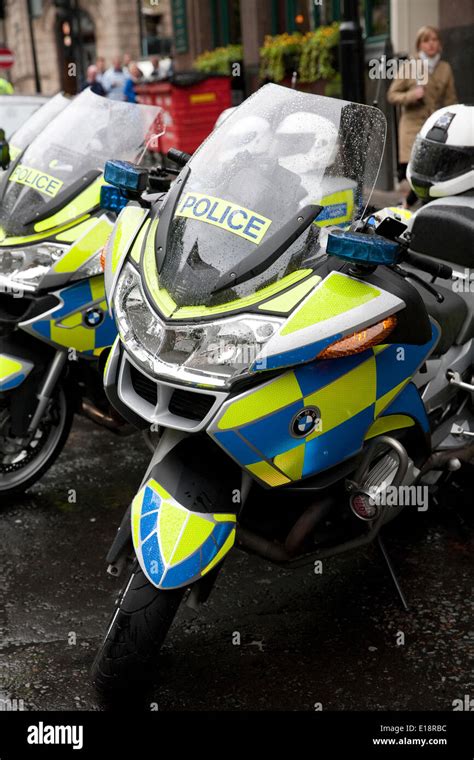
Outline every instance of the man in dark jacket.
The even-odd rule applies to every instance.
[[[86,82],[83,89],[89,88],[97,95],[101,96],[105,96],[105,91],[101,83],[97,79],[97,75],[98,71],[96,65],[90,65],[87,69],[87,77]]]

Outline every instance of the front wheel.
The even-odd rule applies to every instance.
[[[52,465],[66,443],[72,423],[74,411],[72,402],[63,385],[59,383],[36,430],[30,435],[20,438],[13,436],[10,429],[10,412],[8,403],[4,400],[0,407],[0,496],[23,492],[41,477]]]
[[[107,701],[111,701],[128,693],[127,697],[144,696],[158,679],[159,666],[158,655],[184,595],[185,589],[181,588],[165,591],[157,588],[150,583],[135,560],[130,574],[119,597],[106,635],[92,665],[91,673],[94,685],[100,696]]]

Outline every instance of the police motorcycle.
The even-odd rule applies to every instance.
[[[0,495],[26,490],[50,467],[66,442],[74,412],[79,412],[120,433],[126,429],[118,414],[112,412],[103,392],[102,373],[98,371],[102,351],[111,345],[116,335],[116,329],[107,309],[100,255],[115,220],[117,207],[105,212],[99,205],[101,188],[105,187],[102,168],[110,156],[136,160],[159,113],[157,108],[110,101],[86,90],[65,107],[63,96],[45,106],[53,117],[33,141],[27,134],[16,136],[12,161],[0,179]]]
[[[8,136],[8,123],[4,125],[3,118],[4,114],[0,112],[0,169],[7,169],[11,161],[15,159],[56,115],[57,115],[70,103],[70,99],[61,93],[59,93],[48,100],[42,106],[39,102],[37,109],[27,116],[26,120],[19,124],[12,135]]]
[[[105,291],[119,331],[105,366],[105,392],[118,411],[135,426],[159,430],[158,443],[138,491],[127,510],[107,556],[108,570],[113,576],[125,572],[125,582],[91,672],[96,687],[107,699],[145,692],[159,677],[159,652],[183,598],[193,607],[207,599],[224,559],[233,546],[289,568],[378,542],[403,603],[407,604],[381,537],[381,529],[404,509],[399,490],[425,482],[434,466],[450,467],[474,454],[472,441],[446,454],[450,425],[472,411],[473,317],[455,333],[442,289],[417,277],[420,270],[436,278],[451,278],[451,267],[411,251],[403,223],[389,218],[376,228],[362,218],[377,176],[385,141],[386,124],[383,114],[373,107],[302,93],[270,83],[246,100],[207,139],[191,158],[173,154],[183,167],[168,193],[141,195],[147,184],[143,171],[122,162],[107,162],[104,176],[121,191],[136,198],[120,213],[105,251]],[[438,375],[442,364],[463,355],[462,386]],[[321,216],[341,214],[350,207],[351,230],[317,225]],[[352,201],[332,199],[329,212],[323,198],[352,187]]]
[[[426,264],[444,262],[451,266],[453,273],[450,289],[436,287],[436,293],[426,296],[430,312],[444,328],[439,350],[440,360],[429,362],[431,389],[430,408],[449,421],[439,434],[446,436],[435,460],[456,462],[455,452],[459,449],[459,461],[472,463],[472,451],[464,445],[474,437],[474,421],[467,406],[455,422],[450,419],[451,404],[446,408],[438,403],[445,400],[444,387],[446,378],[454,388],[469,390],[470,386],[464,382],[469,375],[471,365],[469,351],[462,350],[471,335],[474,305],[474,275],[472,270],[474,229],[474,106],[455,104],[438,110],[428,118],[415,140],[407,170],[407,177],[411,187],[423,203],[422,207],[414,213],[398,209],[385,209],[374,214],[370,221],[374,228],[388,217],[400,220],[405,217],[407,226],[404,237],[409,243],[410,250],[423,255]],[[433,276],[422,271],[418,274],[426,280]],[[438,470],[434,477],[439,478],[442,471]],[[407,266],[414,277],[413,267]]]

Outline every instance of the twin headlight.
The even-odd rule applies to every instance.
[[[160,378],[225,389],[240,377],[249,373],[249,368],[256,360],[265,344],[283,324],[283,319],[246,315],[207,322],[165,323],[151,310],[141,286],[140,277],[132,265],[126,264],[119,278],[113,297],[113,308],[121,340],[129,353],[148,372]],[[266,369],[257,363],[255,369]]]
[[[64,253],[67,247],[51,243],[40,243],[35,245],[27,246],[23,248],[0,249],[0,276],[14,282],[28,290],[35,290],[49,270]]]
[[[51,269],[69,249],[69,245],[45,242],[23,247],[11,248],[0,248],[0,284],[14,286],[27,291],[34,291],[40,287],[44,278],[51,273]],[[102,272],[99,252],[73,273],[68,276],[68,280],[72,281],[93,276]]]

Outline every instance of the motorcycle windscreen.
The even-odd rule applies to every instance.
[[[20,157],[2,177],[0,189],[0,226],[5,236],[20,236],[33,231],[32,226],[38,220],[52,215],[74,196],[84,190],[102,171],[106,161],[112,158],[133,161],[140,158],[145,143],[159,127],[161,108],[110,100],[96,95],[87,89],[78,96],[51,121],[26,149]]]
[[[27,118],[11,136],[9,142],[11,160],[14,161],[17,157],[43,130],[53,119],[71,103],[71,99],[60,93],[58,93]]]
[[[311,225],[264,270],[234,286],[223,289],[218,286],[241,260],[251,260],[270,239],[278,241],[280,231],[298,217],[298,213],[310,204],[322,204],[324,219],[343,219],[347,225],[362,216],[376,180],[383,152],[386,129],[385,116],[376,108],[304,93],[269,83],[239,106],[208,138],[188,163],[189,175],[182,174],[183,187],[166,234],[166,252],[159,275],[161,284],[180,306],[211,305],[247,295],[307,264],[318,254],[319,227]]]

